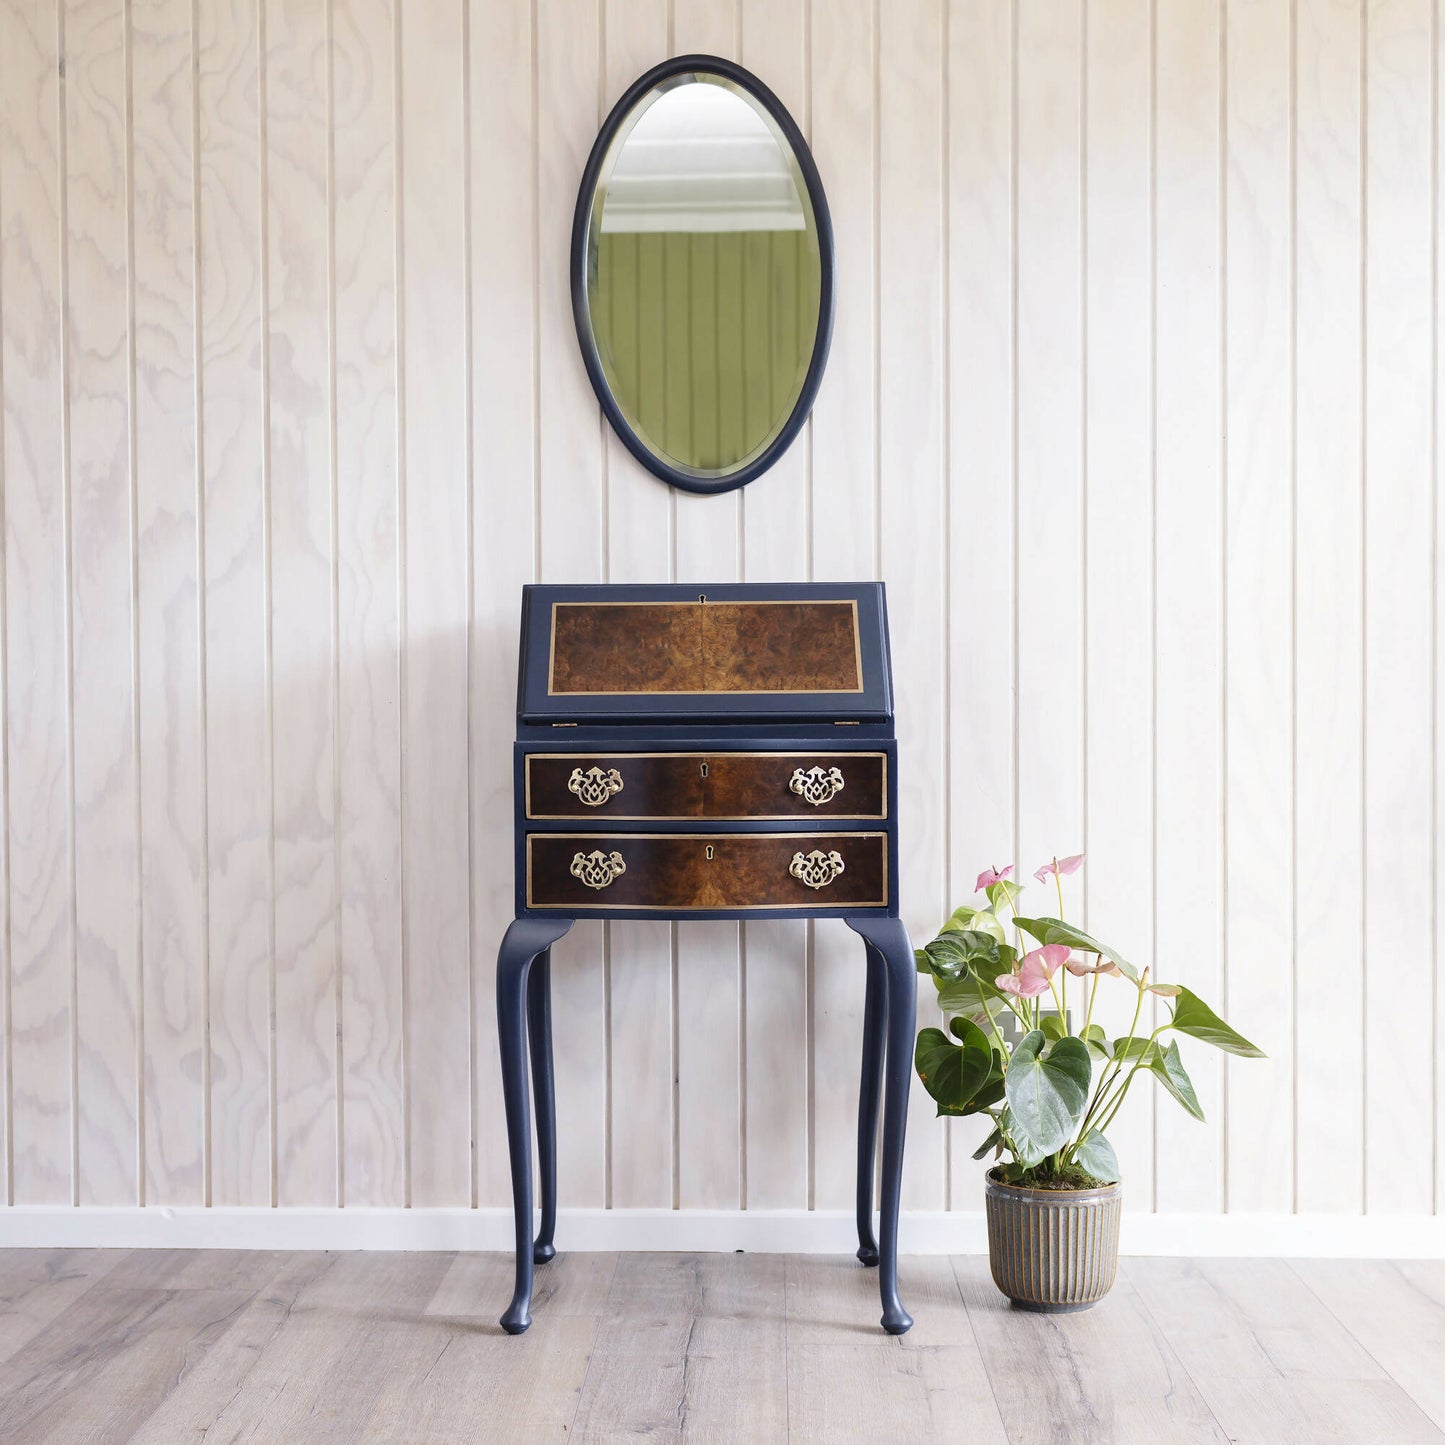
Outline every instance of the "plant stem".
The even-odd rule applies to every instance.
[[[1120,1071],[1123,1061],[1115,1057],[1083,1119],[1073,1144],[1068,1147],[1073,1148],[1087,1136],[1089,1122],[1097,1111],[1100,1103]],[[1127,1037],[1132,1038],[1142,1008],[1145,986],[1142,978],[1137,988],[1136,1008]]]
[[[1159,1033],[1168,1026],[1167,1022],[1155,1029],[1149,1037],[1148,1046],[1141,1051],[1133,1066],[1123,1081],[1107,1111],[1096,1126],[1101,1134],[1110,1125],[1122,1105],[1135,1074],[1142,1065]]]

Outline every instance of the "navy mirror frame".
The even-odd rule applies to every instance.
[[[641,75],[614,105],[595,140],[582,177],[573,220],[570,269],[573,316],[586,371],[607,420],[629,451],[644,467],[672,486],[699,494],[716,495],[741,487],[761,476],[779,460],[799,433],[813,406],[827,360],[833,327],[835,257],[831,220],[821,179],[806,140],[781,100],[751,71],[722,57],[694,54],[669,59]],[[820,288],[818,325],[808,372],[793,410],[773,440],[750,462],[714,478],[697,477],[668,463],[643,442],[621,411],[606,379],[587,308],[587,248],[592,206],[603,165],[616,135],[639,101],[657,86],[682,74],[711,73],[738,85],[766,110],[787,141],[806,185],[817,228],[820,259]]]

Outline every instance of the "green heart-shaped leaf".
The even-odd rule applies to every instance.
[[[1263,1052],[1227,1024],[1194,994],[1186,988],[1181,987],[1174,1005],[1174,1013],[1169,1027],[1241,1057],[1260,1058],[1266,1057]]]
[[[1200,1105],[1192,1082],[1183,1065],[1177,1041],[1171,1041],[1165,1050],[1151,1059],[1147,1065],[1163,1086],[1188,1112],[1198,1119],[1203,1120],[1205,1116]]]
[[[1062,944],[1081,951],[1099,955],[1114,963],[1130,980],[1137,983],[1139,979],[1139,972],[1115,950],[1084,932],[1058,919],[1045,917],[1027,918],[1020,917],[1015,920],[1017,926],[1043,944]]]
[[[1077,1037],[1066,1037],[1054,1043],[1047,1057],[1040,1057],[1047,1038],[1041,1030],[1032,1030],[1014,1049],[1006,1075],[1006,1089],[1015,1143],[1024,1142],[1042,1157],[1054,1153],[1068,1141],[1084,1113],[1092,1067],[1087,1046]]]
[[[1102,1183],[1114,1183],[1120,1179],[1120,1169],[1114,1149],[1103,1135],[1096,1130],[1091,1130],[1074,1153],[1074,1159],[1081,1168]]]
[[[920,1031],[915,1049],[915,1067],[930,1096],[934,1098],[940,1113],[961,1113],[986,1081],[993,1069],[993,1053],[986,1047],[958,1046],[939,1029],[929,1028]],[[966,1027],[983,1040],[981,1032],[965,1020],[960,1020]]]
[[[1111,1047],[1103,1028],[1097,1024],[1088,1024],[1080,1036],[1089,1048],[1091,1055],[1102,1061],[1106,1061],[1112,1057]]]

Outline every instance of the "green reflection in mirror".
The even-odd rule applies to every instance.
[[[803,388],[817,337],[822,269],[815,220],[794,159],[767,116],[727,83],[700,77],[658,93],[615,148],[594,215],[587,310],[609,388],[630,425],[647,446],[673,464],[699,474],[726,474],[756,455],[785,425]]]

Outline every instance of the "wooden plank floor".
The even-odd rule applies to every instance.
[[[512,1340],[495,1323],[510,1290],[511,1260],[495,1255],[0,1250],[0,1441],[512,1441],[925,1442],[1220,1442],[1445,1441],[1445,1262],[1127,1260],[1111,1297],[1091,1313],[1052,1318],[1010,1310],[994,1289],[983,1258],[908,1258],[901,1269],[904,1298],[917,1320],[910,1335],[892,1340],[877,1329],[876,1274],[843,1257],[745,1255],[563,1255],[539,1272],[532,1330]]]

